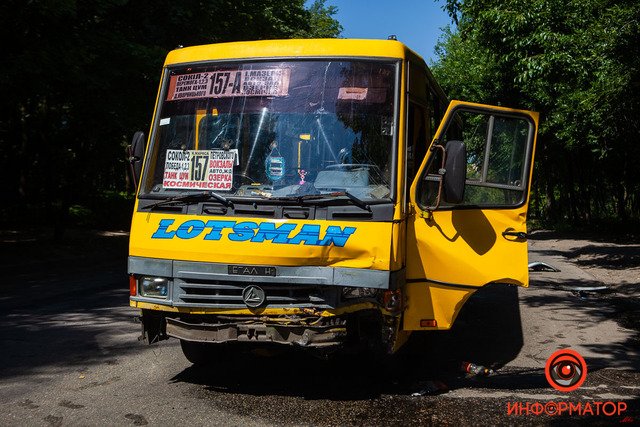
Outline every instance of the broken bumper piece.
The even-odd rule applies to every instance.
[[[258,323],[242,324],[226,324],[189,323],[173,318],[167,318],[166,332],[168,336],[189,341],[218,343],[233,342],[254,342],[275,343],[306,347],[318,348],[336,346],[344,343],[347,336],[347,330],[346,325],[324,325],[318,326]]]

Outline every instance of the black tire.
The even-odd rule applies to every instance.
[[[217,344],[197,342],[188,341],[184,340],[180,340],[182,350],[184,355],[188,361],[195,365],[202,366],[212,365],[213,363],[222,361],[227,353],[227,346],[223,344]]]

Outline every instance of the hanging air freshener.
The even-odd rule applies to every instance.
[[[265,168],[266,176],[272,181],[278,181],[284,177],[285,165],[285,158],[281,156],[281,155],[277,147],[277,143],[275,141],[270,144],[271,151],[265,160]]]
[[[307,174],[307,173],[304,169],[300,169],[298,173],[299,173],[300,178],[299,185],[303,185],[306,183],[305,178]]]

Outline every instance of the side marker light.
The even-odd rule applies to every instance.
[[[421,319],[420,322],[420,327],[437,327],[437,321],[434,319]]]

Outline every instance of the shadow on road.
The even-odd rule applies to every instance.
[[[562,256],[571,260],[578,266],[583,267],[596,267],[611,270],[616,270],[634,268],[640,267],[640,245],[629,245],[621,246],[613,244],[603,244],[601,245],[589,245],[570,250],[538,250],[539,253],[552,256]]]
[[[0,316],[0,342],[4,349],[0,354],[0,379],[26,375],[32,372],[38,372],[44,368],[83,369],[96,364],[117,364],[120,358],[131,352],[140,350],[136,344],[130,342],[131,334],[123,338],[122,332],[138,331],[132,323],[131,313],[126,308],[128,292],[122,289],[104,289],[89,296],[78,296],[33,307],[24,307]]]
[[[574,232],[568,234],[546,231],[537,231],[530,235],[530,241],[563,240],[575,243],[575,247],[563,247],[539,251],[542,254],[554,256],[558,255],[567,258],[580,267],[594,267],[611,270],[618,270],[640,267],[640,247],[637,243],[638,239],[631,235],[623,235],[619,236],[602,233],[584,233],[579,235]],[[590,242],[585,246],[584,241]]]
[[[576,325],[577,334],[583,333],[588,334],[589,329],[594,328],[598,323],[609,320],[616,321],[620,326],[635,331],[635,335],[631,335],[623,341],[616,342],[581,344],[592,352],[586,360],[591,371],[612,367],[631,369],[635,371],[640,370],[640,358],[637,357],[640,351],[640,301],[631,295],[638,286],[631,284],[617,286],[614,290],[607,290],[600,292],[578,291],[570,291],[574,289],[588,289],[594,285],[592,281],[575,279],[566,285],[560,286],[550,286],[544,283],[532,282],[532,287],[541,286],[547,291],[543,294],[525,293],[522,297],[522,303],[529,306],[543,308],[550,313],[550,320],[565,321],[570,315],[572,325]],[[560,341],[566,338],[566,331],[559,330],[554,337],[548,338]]]
[[[54,242],[46,232],[16,232],[4,231],[0,233],[0,245],[1,265],[6,267],[6,273],[0,286],[0,344],[0,380],[37,373],[74,369],[81,370],[96,364],[117,364],[119,358],[142,347],[130,342],[131,332],[139,330],[132,322],[132,314],[128,308],[128,297],[126,269],[126,251],[128,240],[127,234],[85,230],[70,230],[63,241]]]

